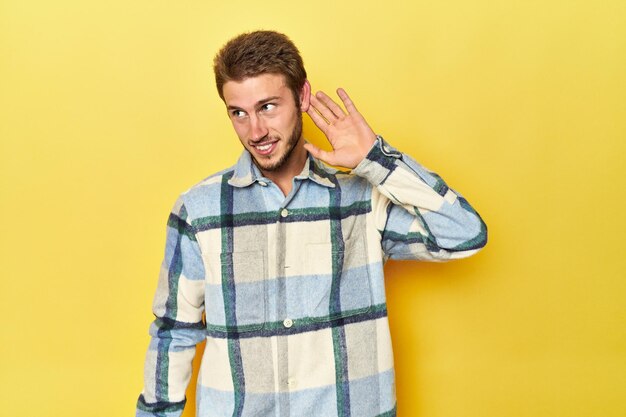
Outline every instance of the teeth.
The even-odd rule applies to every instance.
[[[262,151],[267,151],[265,150],[271,149],[269,148],[273,145],[271,144],[267,144],[265,145],[258,145],[257,148],[258,149]]]

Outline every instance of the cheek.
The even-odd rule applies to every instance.
[[[283,117],[281,119],[276,121],[275,126],[277,126],[277,129],[281,131],[284,134],[292,133],[290,132],[295,128],[297,121],[297,117],[294,117],[291,115]]]
[[[239,121],[232,121],[232,124],[235,131],[238,136],[238,137],[243,139],[247,137],[249,129],[247,123]]]

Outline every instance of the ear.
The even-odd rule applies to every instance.
[[[302,112],[304,112],[308,111],[310,104],[311,88],[310,84],[308,80],[305,80],[305,81],[300,92],[300,108]]]

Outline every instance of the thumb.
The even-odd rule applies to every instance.
[[[304,148],[314,157],[321,160],[326,163],[333,164],[328,160],[332,159],[332,155],[328,152],[321,149],[310,143],[305,143]]]

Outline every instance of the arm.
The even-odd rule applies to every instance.
[[[179,198],[168,219],[165,254],[160,273],[158,285],[153,304],[153,312],[156,318],[150,328],[151,341],[146,356],[144,374],[144,388],[138,400],[136,413],[136,417],[161,416],[173,417],[181,415],[185,402],[185,392],[191,376],[193,358],[195,354],[195,346],[205,338],[205,331],[202,319],[204,308],[204,268],[198,244],[191,226],[187,221],[187,213],[183,203]]]
[[[465,199],[453,190],[436,174],[425,169],[414,160],[390,147],[381,138],[376,136],[344,90],[338,89],[338,94],[346,108],[346,112],[325,94],[320,92],[310,98],[310,106],[307,111],[313,121],[327,137],[333,148],[329,153],[310,144],[304,145],[314,156],[330,164],[350,168],[354,174],[364,177],[373,185],[372,199],[376,225],[382,234],[382,245],[386,259],[444,260],[468,256],[476,252],[486,244],[487,233],[485,224]]]
[[[382,233],[382,245],[386,259],[411,259],[437,261],[466,257],[475,253],[486,244],[487,236],[486,226],[480,217],[464,198],[451,188],[436,174],[427,170],[410,157],[395,150],[387,144],[380,137],[367,155],[352,172],[367,179],[374,186],[372,197],[376,226]]]

